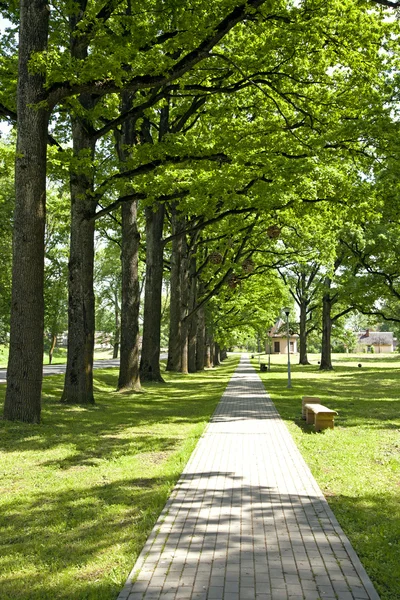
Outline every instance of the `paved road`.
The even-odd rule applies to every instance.
[[[318,486],[248,359],[242,358],[240,365],[230,382],[205,433],[196,448],[140,555],[117,600],[338,600],[380,600],[378,595],[353,549],[334,516]]]
[[[45,376],[60,374],[65,373],[66,366],[64,363],[59,365],[44,365],[43,370],[44,377]],[[103,360],[94,361],[94,369],[102,368],[119,367],[119,359],[101,359]],[[6,382],[6,369],[0,368],[0,384]],[[160,358],[163,359],[167,359],[167,353],[161,353]]]

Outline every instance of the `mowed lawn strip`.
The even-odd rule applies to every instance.
[[[122,394],[115,391],[118,373],[116,369],[94,371],[96,406],[87,408],[60,405],[63,376],[45,377],[43,387],[43,422],[39,426],[0,421],[0,598],[16,600],[84,600],[115,600],[155,522],[216,406],[239,360],[233,355],[218,368],[188,376],[165,373],[166,384],[148,384],[140,394]],[[5,386],[0,386],[3,401]]]
[[[67,348],[55,346],[57,347],[54,350],[52,362],[53,365],[60,364],[66,364],[67,360]],[[113,353],[112,349],[96,349],[94,353],[94,360],[112,359]],[[7,346],[0,344],[0,368],[5,369],[7,368],[9,350]],[[49,357],[48,352],[45,352],[43,356],[43,365],[45,366],[49,364]]]
[[[337,356],[334,363],[335,369],[330,372],[320,372],[317,364],[303,367],[292,363],[292,389],[287,389],[287,369],[285,364],[273,364],[270,373],[260,373],[266,388],[280,414],[285,421],[292,435],[342,527],[348,536],[380,595],[382,600],[400,600],[400,359],[399,355],[383,356]],[[303,395],[320,397],[323,404],[339,412],[335,420],[335,429],[317,433],[301,419],[301,399]]]

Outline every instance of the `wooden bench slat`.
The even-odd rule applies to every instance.
[[[324,413],[328,414],[332,413],[338,415],[337,411],[332,410],[325,406],[320,404],[306,404],[305,406],[306,410],[310,410],[315,413]]]
[[[334,429],[334,416],[338,414],[337,411],[330,409],[324,405],[318,404],[305,404],[306,420],[307,424],[313,424],[317,432],[323,429],[329,428]]]

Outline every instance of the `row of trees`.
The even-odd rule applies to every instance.
[[[46,184],[51,184],[69,204],[68,301],[68,360],[62,401],[69,403],[93,403],[93,359],[95,320],[94,279],[94,241],[113,240],[118,247],[114,274],[121,272],[120,357],[119,389],[138,389],[141,379],[162,381],[159,364],[163,282],[166,272],[171,290],[168,370],[188,372],[204,368],[210,336],[223,346],[236,325],[269,326],[284,295],[276,269],[317,258],[326,270],[326,286],[339,259],[338,240],[346,222],[354,229],[380,218],[382,198],[376,180],[393,177],[396,163],[392,143],[398,135],[394,113],[397,24],[382,6],[391,2],[362,2],[320,3],[254,0],[198,1],[187,7],[173,1],[95,0],[62,1],[23,0],[17,5],[0,3],[1,11],[12,23],[2,40],[0,114],[16,125],[14,238],[9,367],[4,417],[38,423],[40,416],[45,295]],[[55,281],[66,264],[56,250],[46,275]],[[144,279],[142,348],[139,354],[140,287]],[[393,165],[379,166],[390,156]]]

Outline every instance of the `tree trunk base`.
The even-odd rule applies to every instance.
[[[142,392],[142,388],[139,382],[135,384],[130,384],[119,387],[117,387],[116,391],[121,393],[132,392],[136,393],[140,393]]]
[[[164,383],[165,383],[165,381],[162,377],[161,375],[158,375],[154,373],[148,372],[145,373],[141,372],[141,381]]]

